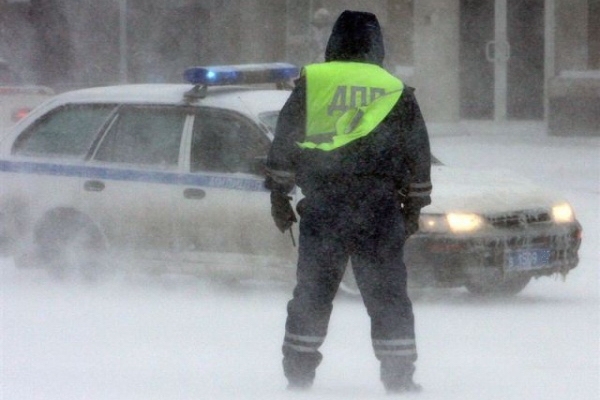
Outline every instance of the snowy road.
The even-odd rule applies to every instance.
[[[312,391],[305,394],[287,393],[280,366],[285,305],[291,290],[287,285],[252,284],[229,288],[180,276],[154,277],[135,276],[98,287],[54,283],[40,271],[16,271],[11,259],[1,259],[0,398],[8,400],[51,399],[273,399],[300,398],[323,399],[367,399],[388,398],[378,380],[377,364],[370,345],[368,319],[360,301],[337,298],[328,337],[322,349],[325,356]],[[547,138],[537,125],[506,126],[501,129],[479,131],[477,124],[470,124],[461,135],[446,135],[441,127],[433,127],[432,151],[448,164],[478,168],[507,168],[559,190],[571,201],[585,230],[580,265],[563,281],[549,277],[533,281],[522,294],[507,300],[479,300],[460,290],[414,292],[417,335],[420,356],[416,378],[426,389],[418,399],[481,400],[590,400],[600,398],[600,299],[599,295],[600,141],[596,138]]]

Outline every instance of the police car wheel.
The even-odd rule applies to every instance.
[[[60,279],[75,277],[79,277],[89,281],[97,280],[108,272],[104,260],[106,251],[106,243],[100,231],[87,216],[66,208],[61,208],[49,212],[36,228],[35,235],[36,252],[41,265],[45,267],[51,276]]]

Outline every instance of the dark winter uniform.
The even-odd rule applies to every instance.
[[[406,268],[402,260],[405,237],[417,229],[420,209],[430,203],[430,152],[427,130],[412,89],[390,75],[381,67],[384,54],[382,37],[376,17],[369,13],[345,11],[336,22],[327,46],[324,63],[307,66],[280,114],[274,140],[268,158],[269,175],[265,184],[271,191],[273,217],[282,231],[290,227],[295,219],[286,194],[297,184],[305,196],[296,210],[301,214],[297,282],[293,298],[289,303],[283,350],[284,372],[292,387],[310,387],[322,357],[318,350],[326,336],[333,301],[349,259],[370,318],[373,349],[381,364],[381,378],[388,390],[411,390],[414,362],[417,358],[412,307],[406,291]]]

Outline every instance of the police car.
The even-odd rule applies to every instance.
[[[59,278],[76,273],[92,280],[117,268],[161,272],[181,272],[239,279],[272,278],[292,281],[295,273],[297,223],[291,233],[282,235],[274,226],[270,214],[269,192],[263,186],[264,161],[272,139],[278,113],[290,94],[285,88],[298,74],[298,69],[286,63],[190,68],[184,74],[190,84],[132,85],[86,89],[60,94],[33,111],[0,140],[0,255],[13,256],[17,267],[44,267]],[[479,201],[476,191],[486,179],[469,170],[461,176],[443,165],[433,167],[434,192],[432,205],[423,210],[420,231],[407,242],[406,256],[411,284],[422,286],[466,286],[475,293],[517,293],[534,276],[567,272],[576,266],[581,229],[569,205],[550,196],[532,195],[524,184],[520,199],[494,204]],[[471,185],[468,199],[454,197],[456,184]],[[342,288],[351,293],[357,292],[350,272],[345,276]],[[299,189],[292,193],[295,202],[302,196]],[[274,84],[279,88],[265,88],[263,84]]]

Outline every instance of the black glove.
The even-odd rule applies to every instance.
[[[271,191],[271,214],[277,227],[282,233],[291,228],[294,222],[298,221],[291,205],[291,197],[281,192],[275,191]]]
[[[404,206],[403,211],[405,230],[405,237],[407,238],[417,232],[419,228],[419,224],[420,210],[418,209],[413,209],[405,207]]]

